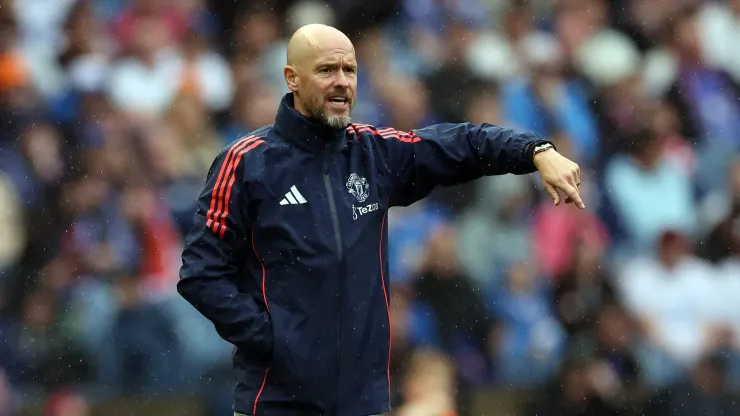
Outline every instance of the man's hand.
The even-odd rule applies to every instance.
[[[553,200],[555,206],[559,205],[561,201],[560,190],[566,195],[565,203],[574,203],[580,208],[584,210],[585,206],[579,194],[580,178],[580,169],[577,164],[562,156],[555,149],[550,149],[538,153],[534,155],[534,162],[535,166],[539,172],[545,189]]]

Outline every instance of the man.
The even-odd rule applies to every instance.
[[[235,414],[368,416],[390,411],[390,325],[386,213],[391,206],[407,206],[427,196],[436,185],[448,186],[488,175],[527,174],[538,170],[555,204],[561,203],[560,189],[580,208],[585,208],[578,194],[579,168],[559,154],[542,138],[490,125],[441,124],[409,132],[350,123],[350,113],[355,102],[358,70],[353,45],[344,34],[328,26],[310,25],[297,30],[289,42],[284,76],[291,92],[282,99],[275,122],[228,146],[215,160],[198,203],[193,227],[186,240],[178,292],[213,323],[220,336],[235,346],[233,358],[236,378],[234,405]]]

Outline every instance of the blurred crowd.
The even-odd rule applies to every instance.
[[[203,394],[213,414],[229,414],[231,347],[175,292],[183,234],[191,224],[195,201],[213,157],[227,144],[273,120],[280,97],[287,91],[282,75],[287,37],[302,24],[319,22],[337,26],[353,38],[360,67],[355,121],[406,130],[438,122],[485,122],[539,132],[582,167],[586,210],[552,206],[535,175],[486,178],[454,188],[438,189],[429,199],[389,214],[392,291],[394,405],[401,416],[470,415],[476,392],[489,388],[527,391],[532,403],[521,403],[522,415],[740,415],[740,201],[740,0],[426,0],[322,1],[256,0],[241,2],[194,0],[0,0],[0,273],[0,414],[14,414],[32,394],[46,397],[47,415],[85,415],[86,403],[123,394]]]

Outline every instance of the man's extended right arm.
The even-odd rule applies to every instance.
[[[253,254],[248,244],[249,223],[243,214],[248,200],[243,183],[243,155],[261,142],[254,141],[246,143],[237,142],[221,153],[215,160],[209,171],[204,189],[199,196],[193,225],[185,240],[180,277],[177,287],[178,292],[203,315],[212,322],[221,337],[236,346],[255,352],[271,353],[273,341],[271,323],[256,280],[245,272],[245,259]],[[237,279],[241,279],[248,291],[240,291],[235,283]]]

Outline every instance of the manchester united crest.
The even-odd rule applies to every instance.
[[[346,185],[350,194],[351,194],[357,199],[359,203],[363,203],[367,199],[369,195],[369,185],[366,179],[354,173],[352,173],[349,177]]]

